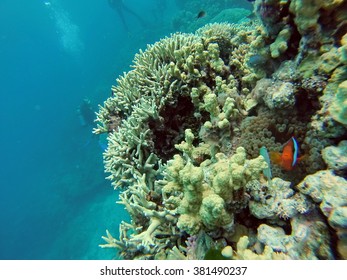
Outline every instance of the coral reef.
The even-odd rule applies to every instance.
[[[347,5],[345,1],[310,1],[300,0],[290,1],[268,0],[257,0],[254,7],[265,29],[264,40],[269,41],[260,52],[270,58],[264,66],[271,64],[271,61],[284,64],[290,59],[292,61],[295,75],[288,81],[299,86],[301,96],[308,94],[307,98],[319,100],[320,109],[313,116],[314,120],[311,124],[320,134],[327,134],[327,131],[335,136],[340,136],[347,131],[339,123],[345,125],[346,119],[346,106],[344,90],[345,86],[343,82],[347,79],[346,62],[346,19]],[[317,79],[322,81],[315,85],[307,80]],[[319,86],[324,80],[327,84],[323,87]],[[306,87],[308,82],[310,86]]]
[[[117,85],[112,88],[112,95],[99,109],[97,116],[98,123],[94,133],[108,133],[108,147],[104,154],[105,169],[114,187],[120,190],[120,202],[130,214],[131,221],[121,223],[119,240],[107,231],[102,247],[116,248],[124,259],[347,259],[347,220],[346,145],[347,133],[346,118],[347,42],[346,22],[347,4],[343,0],[319,1],[297,0],[288,1],[272,0],[256,0],[254,8],[258,18],[235,25],[224,23],[207,24],[193,34],[177,33],[161,40],[135,55],[133,69],[117,79]],[[258,152],[263,145],[270,152],[284,153],[293,160],[293,169],[288,171],[266,160]],[[284,146],[294,136],[300,145],[284,152]],[[221,16],[230,16],[226,9]]]
[[[104,103],[97,115],[98,125],[94,133],[108,133],[108,149],[104,152],[105,167],[115,188],[122,188],[121,200],[132,218],[132,223],[122,223],[120,231],[123,237],[117,241],[106,237],[105,241],[111,241],[113,247],[120,249],[124,258],[143,258],[149,254],[153,256],[158,248],[163,249],[156,230],[164,231],[163,224],[167,225],[171,223],[174,230],[181,229],[181,233],[170,233],[174,240],[169,242],[163,238],[168,249],[181,239],[183,230],[194,235],[201,229],[212,230],[216,227],[230,233],[233,223],[231,204],[244,204],[242,200],[245,185],[248,180],[257,178],[265,166],[262,157],[252,160],[246,160],[244,148],[231,146],[232,134],[238,133],[239,123],[246,114],[242,98],[250,89],[257,79],[256,75],[252,74],[241,53],[247,50],[250,42],[258,31],[248,24],[238,27],[227,24],[212,24],[198,30],[196,35],[176,34],[151,46],[136,56],[134,69],[117,80],[118,86],[112,88],[113,96]],[[230,166],[230,178],[224,178],[219,169],[226,164]],[[179,179],[174,176],[170,170],[181,166]],[[236,192],[241,198],[234,202],[228,190]],[[198,209],[199,214],[194,221],[191,217],[192,209]],[[209,182],[201,182],[214,169],[215,175],[210,174]],[[162,205],[163,214],[156,214],[158,205]],[[198,146],[193,146],[197,140],[202,141]],[[138,244],[140,239],[146,240],[142,245]],[[231,181],[220,186],[225,179]],[[234,150],[235,154],[231,157],[227,156]],[[205,161],[205,167],[198,166]],[[182,151],[182,156],[174,154]],[[176,221],[179,228],[174,227]],[[242,79],[248,75],[248,80]],[[206,160],[211,162],[209,167]]]

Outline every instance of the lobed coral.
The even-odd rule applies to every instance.
[[[163,187],[164,205],[168,204],[180,214],[177,225],[180,230],[186,232],[191,235],[195,235],[202,229],[207,232],[214,231],[213,235],[227,235],[233,232],[234,223],[233,218],[234,214],[246,206],[245,187],[248,181],[258,179],[262,170],[268,166],[260,155],[257,159],[247,160],[245,150],[241,147],[237,148],[235,154],[229,157],[222,153],[215,154],[211,159],[206,160],[196,167],[193,163],[195,159],[191,156],[194,154],[195,147],[191,146],[186,150],[186,141],[176,147],[183,152],[183,157],[176,155],[173,160],[168,162],[167,174],[164,179],[168,183]],[[187,134],[192,133],[187,130]],[[177,196],[182,198],[177,200]]]

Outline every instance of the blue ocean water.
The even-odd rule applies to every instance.
[[[1,128],[0,147],[1,157],[0,186],[0,259],[112,259],[116,253],[112,250],[100,249],[101,237],[107,228],[112,229],[116,237],[119,221],[129,219],[122,206],[115,204],[118,194],[112,188],[103,171],[102,154],[97,137],[92,135],[92,125],[81,126],[77,111],[84,98],[88,98],[94,110],[110,95],[110,88],[118,75],[128,70],[135,53],[174,31],[171,21],[180,8],[179,1],[169,0],[128,0],[126,5],[143,18],[145,25],[129,13],[125,13],[125,27],[118,14],[108,5],[107,0],[60,0],[44,1],[0,0],[0,121]]]

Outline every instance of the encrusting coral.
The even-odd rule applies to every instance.
[[[117,86],[112,87],[112,96],[101,106],[97,115],[98,124],[95,133],[108,133],[108,147],[104,154],[105,168],[114,187],[120,190],[120,202],[130,215],[131,222],[121,222],[119,240],[107,231],[102,247],[116,248],[124,259],[322,259],[347,258],[346,163],[346,81],[347,77],[346,24],[347,5],[345,1],[267,0],[255,0],[255,11],[261,24],[253,19],[240,25],[210,23],[192,34],[176,33],[148,47],[135,56],[133,69],[117,79]],[[300,145],[293,148],[291,171],[269,163],[259,154],[259,149],[264,146],[271,152],[283,153],[283,147],[294,135]],[[272,168],[273,178],[263,174],[264,170]]]

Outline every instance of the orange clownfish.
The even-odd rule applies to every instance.
[[[270,158],[272,162],[276,164],[281,166],[284,169],[288,171],[292,170],[299,161],[303,159],[303,156],[299,158],[298,155],[299,146],[295,138],[291,136],[291,139],[285,144],[284,145],[282,153],[276,152],[270,152]]]

